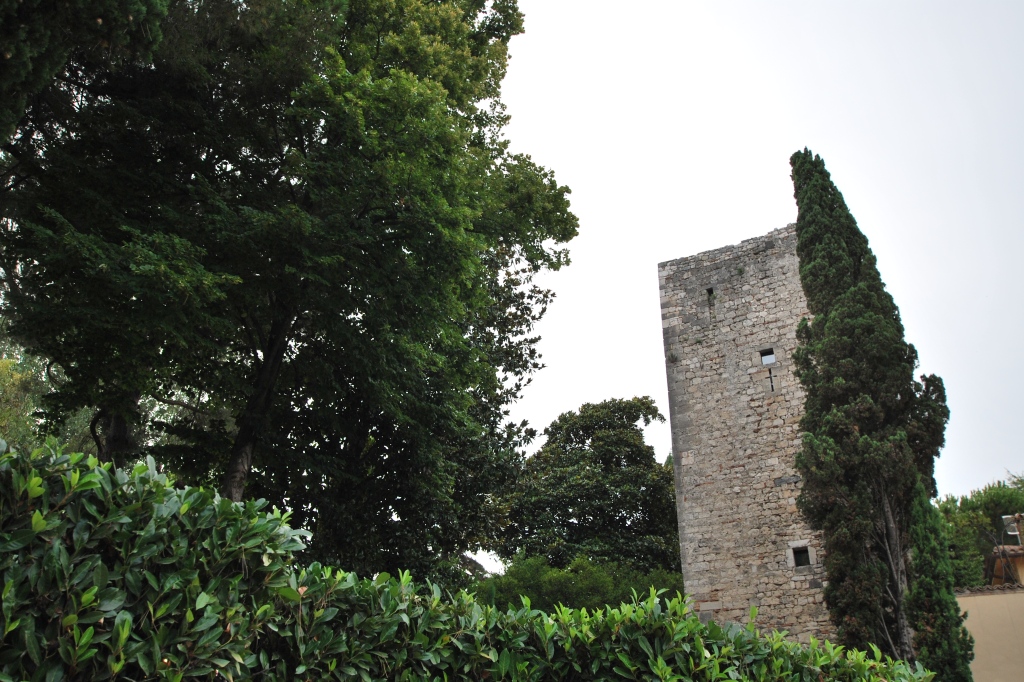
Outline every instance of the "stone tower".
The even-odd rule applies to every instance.
[[[659,278],[671,422],[680,544],[685,584],[703,621],[746,622],[751,606],[758,607],[757,625],[763,629],[786,630],[801,640],[832,635],[824,602],[820,535],[810,530],[797,511],[795,502],[801,482],[793,464],[801,442],[799,425],[805,395],[794,376],[791,356],[796,347],[796,328],[801,318],[808,315],[799,278],[795,226],[791,225],[742,243],[659,264]]]

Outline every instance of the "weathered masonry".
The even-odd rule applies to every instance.
[[[746,622],[751,605],[758,607],[760,628],[786,630],[801,640],[832,635],[822,591],[824,577],[820,535],[810,531],[795,507],[801,480],[793,465],[800,446],[799,424],[805,395],[794,376],[791,357],[796,345],[796,327],[808,313],[799,278],[795,225],[735,245],[659,264],[659,273],[665,353],[668,381],[680,542],[685,583],[703,620]]]

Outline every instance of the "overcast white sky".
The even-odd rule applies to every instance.
[[[883,277],[901,310],[908,338],[919,350],[922,371],[941,375],[946,383],[952,415],[937,473],[940,494],[962,494],[1024,468],[1021,449],[1024,282],[1024,204],[1024,2],[740,2],[520,0],[527,32],[513,40],[504,96],[512,121],[508,131],[514,151],[528,153],[572,189],[572,206],[580,221],[580,235],[571,245],[573,265],[542,280],[558,294],[539,330],[546,364],[512,414],[541,429],[561,412],[612,397],[651,395],[668,415],[656,263],[742,241],[796,220],[788,158],[804,146],[821,155],[877,256]],[[646,435],[662,460],[671,452],[668,424],[651,427]]]

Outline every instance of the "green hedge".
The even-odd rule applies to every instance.
[[[330,679],[397,680],[589,680],[593,679],[927,681],[932,675],[880,657],[822,644],[801,647],[778,634],[760,635],[749,628],[701,625],[681,598],[666,599],[652,593],[646,599],[596,612],[560,608],[550,615],[526,607],[506,612],[479,604],[470,594],[443,595],[436,586],[417,587],[407,574],[362,581],[353,574],[317,565],[301,568],[292,563],[306,533],[288,527],[286,514],[266,510],[263,501],[234,504],[200,488],[172,488],[151,460],[127,473],[52,446],[29,455],[0,455],[0,579],[3,583],[0,680],[204,679],[313,680]]]

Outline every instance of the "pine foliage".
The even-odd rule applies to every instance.
[[[798,330],[799,347],[794,356],[798,377],[806,392],[805,415],[801,424],[806,436],[796,462],[805,482],[797,505],[814,528],[824,530],[828,583],[825,594],[831,617],[844,644],[860,647],[875,644],[894,656],[914,660],[914,631],[935,614],[911,613],[907,597],[915,576],[910,563],[912,508],[936,493],[933,462],[943,444],[948,412],[942,380],[933,374],[914,380],[918,353],[905,339],[898,309],[881,280],[874,255],[821,160],[806,149],[791,158],[795,195],[799,210],[797,225],[800,277],[813,320],[802,320]],[[943,630],[931,633],[931,641],[964,642],[959,624],[941,619]]]
[[[928,669],[937,672],[941,682],[971,682],[972,678],[969,664],[973,657],[973,639],[963,626],[965,617],[960,610],[954,594],[954,574],[942,514],[930,502],[921,486],[915,499],[911,517],[911,534],[913,553],[912,573],[914,577],[908,599],[911,618],[915,628],[913,645],[919,661]]]

